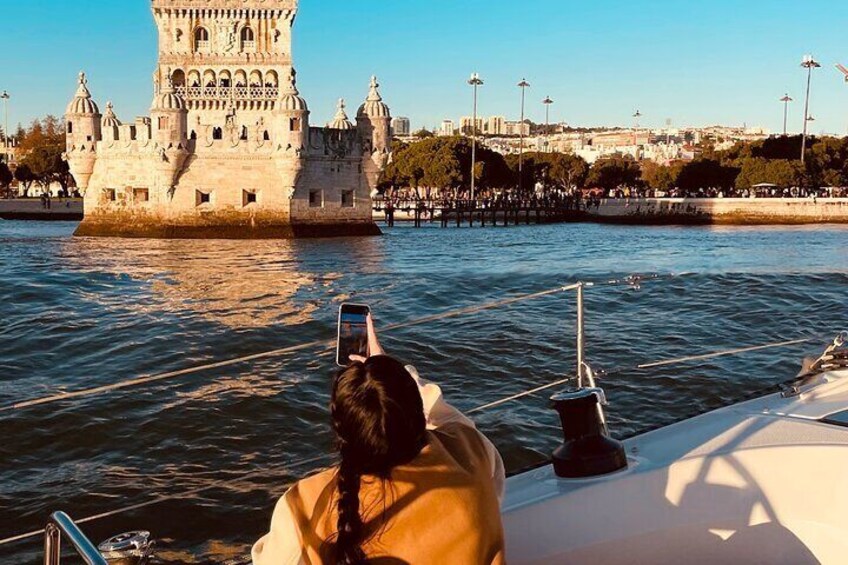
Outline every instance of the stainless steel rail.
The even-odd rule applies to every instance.
[[[63,512],[54,512],[44,530],[44,565],[60,565],[61,559],[61,541],[63,535],[68,539],[80,557],[84,560],[87,565],[108,565],[107,561],[100,553],[94,545],[67,514]]]

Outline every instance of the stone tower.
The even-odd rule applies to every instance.
[[[83,235],[142,237],[289,237],[380,233],[372,219],[370,195],[390,148],[390,113],[373,78],[368,98],[358,113],[356,128],[346,118],[322,128],[310,127],[308,105],[297,89],[291,46],[298,0],[152,0],[152,10],[159,34],[159,58],[153,77],[153,101],[150,115],[124,125],[110,103],[102,117],[81,73],[77,92],[66,113],[69,164],[80,188],[85,191],[85,218],[77,233]]]

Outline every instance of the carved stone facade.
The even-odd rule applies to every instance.
[[[193,237],[248,238],[379,234],[372,218],[371,194],[391,151],[390,112],[380,95],[377,80],[372,77],[367,98],[357,113],[355,125],[349,121],[341,103],[337,117],[326,128],[310,127],[308,106],[297,90],[291,53],[292,31],[298,0],[152,0],[153,14],[159,30],[159,64],[153,75],[154,93],[150,116],[122,124],[109,102],[103,115],[93,100],[84,74],[80,73],[78,89],[66,112],[67,156],[71,171],[85,196],[85,216],[77,235],[132,237]]]

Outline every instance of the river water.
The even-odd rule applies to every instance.
[[[8,409],[15,402],[79,390],[334,337],[337,307],[344,299],[371,304],[379,324],[387,325],[582,280],[601,283],[635,274],[660,276],[641,285],[597,286],[587,291],[587,358],[597,368],[631,367],[641,363],[798,338],[817,338],[813,343],[655,369],[618,371],[605,379],[611,428],[621,438],[715,408],[794,376],[804,355],[817,354],[828,338],[848,326],[848,229],[838,226],[730,228],[623,227],[582,224],[479,229],[395,228],[379,238],[311,241],[165,241],[73,239],[74,224],[0,222],[0,538],[42,528],[50,511],[63,509],[77,519],[144,503],[149,505],[86,523],[83,529],[96,541],[130,529],[150,529],[160,541],[160,555],[172,562],[202,563],[242,555],[267,528],[273,505],[291,481],[328,461],[303,462],[330,451],[327,407],[334,355],[320,347],[24,409]],[[466,410],[574,373],[574,296],[562,294],[383,334],[388,351],[418,366],[423,376],[441,383],[449,401]],[[474,416],[503,453],[508,469],[516,470],[545,460],[561,434],[546,392]],[[35,537],[0,547],[1,563],[36,563],[42,541]]]

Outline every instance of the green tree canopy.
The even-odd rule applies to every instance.
[[[381,174],[380,187],[384,190],[390,187],[415,189],[420,196],[428,196],[433,189],[441,191],[450,191],[470,188],[471,170],[471,140],[460,136],[451,137],[429,137],[405,146],[396,147],[390,163]],[[504,188],[511,184],[512,178],[503,156],[478,144],[475,172],[476,181],[478,188]]]
[[[639,165],[633,157],[616,155],[611,157],[599,159],[591,166],[586,183],[590,187],[595,187],[610,190],[622,187],[636,187],[641,185],[641,171]]]

